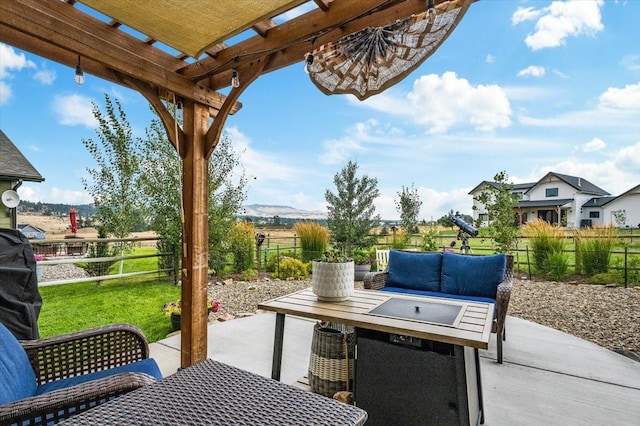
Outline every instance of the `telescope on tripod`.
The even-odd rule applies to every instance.
[[[458,214],[449,216],[450,221],[454,224],[459,228],[457,239],[461,241],[460,251],[465,254],[466,254],[472,251],[468,243],[468,236],[475,237],[478,235],[479,231],[475,228],[463,220]],[[456,244],[456,241],[452,241],[449,247],[453,248]]]

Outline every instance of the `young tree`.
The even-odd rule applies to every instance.
[[[407,235],[413,234],[419,232],[418,223],[418,216],[422,203],[413,182],[410,188],[403,186],[400,192],[398,192],[399,199],[395,201],[396,209],[400,215],[400,224],[407,233]]]
[[[337,192],[333,193],[327,189],[325,193],[325,198],[328,204],[328,212],[327,225],[331,232],[331,242],[334,247],[351,256],[356,248],[371,247],[375,242],[375,236],[370,235],[371,229],[379,222],[380,218],[375,212],[374,199],[380,195],[377,186],[377,179],[363,175],[360,179],[356,175],[358,167],[356,162],[349,161],[345,167],[333,177]]]
[[[84,187],[93,198],[96,211],[95,216],[99,227],[103,227],[107,234],[119,238],[127,237],[138,220],[140,196],[136,184],[139,173],[139,140],[133,139],[131,127],[127,120],[126,115],[117,99],[113,103],[109,96],[105,94],[105,113],[103,114],[97,104],[93,102],[93,114],[98,121],[99,126],[97,132],[99,143],[91,139],[82,139],[83,143],[97,163],[97,168],[86,168],[92,179],[82,179]]]
[[[183,222],[181,205],[182,201],[182,163],[178,154],[167,138],[162,124],[157,119],[152,121],[142,148],[142,171],[140,182],[147,213],[153,230],[163,239],[161,251],[174,253],[173,263],[165,266],[178,266],[182,248]],[[247,181],[243,172],[238,172],[235,181],[233,175],[239,164],[239,156],[232,148],[230,139],[225,133],[214,151],[208,165],[209,181],[209,204],[208,227],[209,267],[215,271],[222,273],[227,260],[226,256],[229,233],[233,227],[237,213],[246,195],[245,188]]]
[[[100,235],[124,238],[129,235],[135,224],[139,222],[140,206],[139,202],[140,196],[136,183],[139,173],[139,159],[138,150],[139,140],[133,139],[131,127],[118,100],[112,102],[109,96],[105,94],[105,113],[103,114],[98,105],[94,102],[92,112],[99,124],[97,131],[99,142],[89,139],[82,139],[83,143],[97,163],[97,167],[86,169],[92,179],[82,179],[84,188],[92,196],[96,210],[95,215],[98,230]],[[126,249],[125,244],[120,243],[119,250],[122,255]],[[120,265],[120,273],[122,273],[123,263],[121,260]]]
[[[505,171],[501,171],[494,176],[494,180],[498,186],[488,185],[474,200],[481,202],[486,207],[489,218],[489,234],[495,243],[497,252],[510,253],[517,244],[518,228],[514,226],[515,218],[515,213],[514,208],[518,200],[513,196],[511,192],[513,185],[507,182],[508,176]]]

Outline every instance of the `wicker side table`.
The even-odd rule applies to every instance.
[[[155,383],[129,393],[110,402],[72,417],[66,421],[65,425],[127,424],[136,425],[250,425],[276,426],[287,425],[363,425],[368,417],[364,410],[267,378],[212,360],[205,360]]]

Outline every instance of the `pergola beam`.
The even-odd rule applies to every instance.
[[[197,81],[221,72],[236,68],[265,54],[280,51],[284,52],[279,68],[302,61],[302,57],[292,55],[285,52],[297,45],[305,45],[308,52],[321,44],[311,42],[322,36],[322,42],[336,41],[346,34],[358,31],[369,26],[385,25],[415,13],[425,12],[426,4],[424,0],[389,1],[381,0],[359,0],[355,1],[332,3],[328,4],[330,13],[319,8],[269,30],[265,37],[258,35],[218,52],[215,58],[206,58],[184,67],[181,74],[193,81]],[[436,5],[446,0],[435,0]]]

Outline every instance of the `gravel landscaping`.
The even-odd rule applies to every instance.
[[[532,321],[571,334],[612,350],[624,349],[640,355],[640,288],[609,287],[598,285],[563,283],[544,281],[533,281],[515,278],[508,315]],[[230,315],[240,317],[255,313],[258,303],[305,288],[310,287],[310,281],[284,281],[265,278],[258,281],[214,281],[210,283],[209,294],[221,303],[219,312],[211,315],[211,320]],[[362,287],[362,283],[357,283],[356,287]]]
[[[623,349],[640,355],[640,287],[631,288],[597,285],[543,281],[532,281],[515,277],[508,315],[538,323],[576,336],[612,350]],[[209,295],[220,302],[219,312],[210,315],[210,320],[235,318],[255,314],[258,303],[302,289],[310,287],[310,280],[294,280],[288,281],[265,278],[255,281],[228,280],[211,281],[209,285]],[[44,281],[82,276],[87,276],[85,271],[72,265],[56,265],[43,268]],[[362,288],[362,283],[356,283],[356,287]]]

